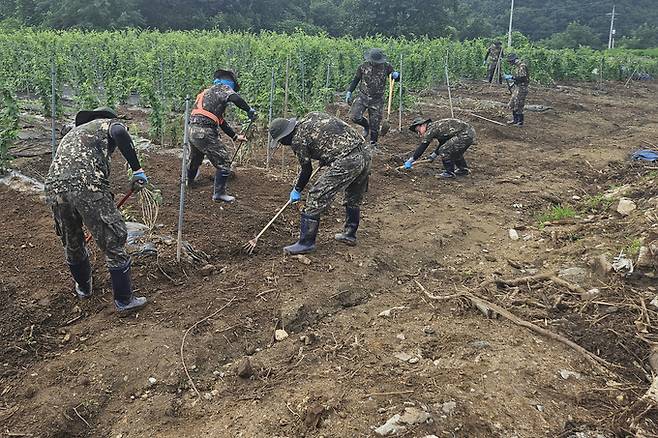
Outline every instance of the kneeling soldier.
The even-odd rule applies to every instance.
[[[335,239],[349,245],[355,245],[360,216],[360,206],[367,188],[371,159],[371,153],[362,136],[342,120],[324,113],[312,112],[300,120],[279,118],[272,121],[269,128],[272,139],[271,148],[279,143],[290,146],[298,158],[301,170],[294,187],[290,194],[290,200],[295,203],[301,199],[301,193],[308,182],[313,171],[311,159],[318,160],[321,167],[329,167],[310,190],[301,218],[299,242],[284,248],[285,254],[302,254],[314,251],[320,216],[330,205],[334,197],[341,191],[345,192],[344,203],[346,210],[346,219],[344,232],[336,235]]]
[[[418,118],[409,126],[410,131],[415,132],[422,138],[421,144],[417,147],[412,157],[407,160],[403,166],[407,169],[411,169],[414,163],[425,151],[433,139],[437,139],[439,143],[435,151],[427,158],[433,162],[437,157],[441,157],[445,171],[437,176],[444,178],[453,178],[457,175],[468,175],[470,171],[463,155],[468,148],[475,142],[475,131],[470,124],[458,119],[450,118],[432,122],[431,119]]]
[[[132,190],[140,190],[148,181],[135,152],[131,138],[125,126],[117,120],[117,114],[109,108],[100,108],[92,111],[81,111],[76,115],[75,126],[61,141],[50,167],[45,184],[46,197],[53,210],[56,231],[64,246],[67,261],[75,283],[75,289],[79,298],[89,298],[92,294],[92,270],[86,246],[83,225],[87,227],[100,249],[104,252],[111,277],[115,306],[120,313],[137,309],[145,306],[146,298],[133,296],[131,277],[131,260],[124,247],[127,236],[126,226],[121,214],[115,206],[109,185],[110,156],[117,147],[132,169],[133,173],[131,186]]]

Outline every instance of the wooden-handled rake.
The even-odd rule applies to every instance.
[[[258,242],[258,240],[267,230],[282,213],[292,203],[290,199],[289,199],[284,206],[279,209],[278,211],[259,233],[255,237],[244,244],[242,248],[250,254],[252,254]],[[311,175],[311,180],[320,169],[318,166]]]
[[[414,162],[413,165],[415,166],[421,164],[425,164],[434,162],[432,161],[434,160],[424,159],[423,160],[419,160]],[[398,166],[396,170],[400,171],[405,170],[405,169],[404,165]]]

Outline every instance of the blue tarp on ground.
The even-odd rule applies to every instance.
[[[631,154],[631,159],[635,160],[652,161],[650,162],[657,161],[658,161],[658,151],[650,150],[637,150]]]

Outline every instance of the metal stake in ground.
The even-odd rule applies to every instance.
[[[403,68],[402,70],[403,58],[401,54],[400,57],[400,62],[399,66],[400,70],[399,85],[399,132],[402,132],[402,121],[403,101],[402,91],[403,89]]]
[[[184,132],[183,151],[181,163],[180,197],[178,225],[177,244],[177,250],[176,254],[177,262],[180,262],[181,257],[182,243],[183,218],[184,212],[186,182],[186,170],[188,157],[189,147],[189,94],[185,100],[185,111]]]
[[[450,106],[451,113],[451,117],[454,118],[454,112],[452,99],[451,95],[451,91],[449,78],[448,63],[448,52],[446,52],[446,56],[444,65],[446,82],[447,87]]]
[[[288,118],[288,108],[289,86],[289,82],[290,60],[289,54],[286,59],[285,87],[284,96],[284,118]],[[281,148],[281,172],[283,176],[285,172],[285,152],[286,154],[285,148]]]
[[[275,69],[276,68],[272,67],[271,78],[271,84],[269,102],[268,123],[268,127],[270,123],[271,125],[273,110],[273,101],[275,89]],[[268,130],[268,142],[266,146],[267,151],[267,155],[266,168],[269,169],[270,164],[271,148],[268,147],[272,139]]]
[[[51,66],[51,150],[52,154],[51,156],[51,160],[54,160],[57,149],[55,121],[56,121],[56,76],[55,59],[53,58]]]

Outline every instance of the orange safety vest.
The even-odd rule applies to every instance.
[[[206,89],[197,95],[195,100],[195,104],[193,109],[190,115],[201,115],[206,117],[214,121],[217,125],[221,125],[224,121],[222,117],[221,119],[211,112],[203,109],[203,104],[205,93],[210,89]]]

